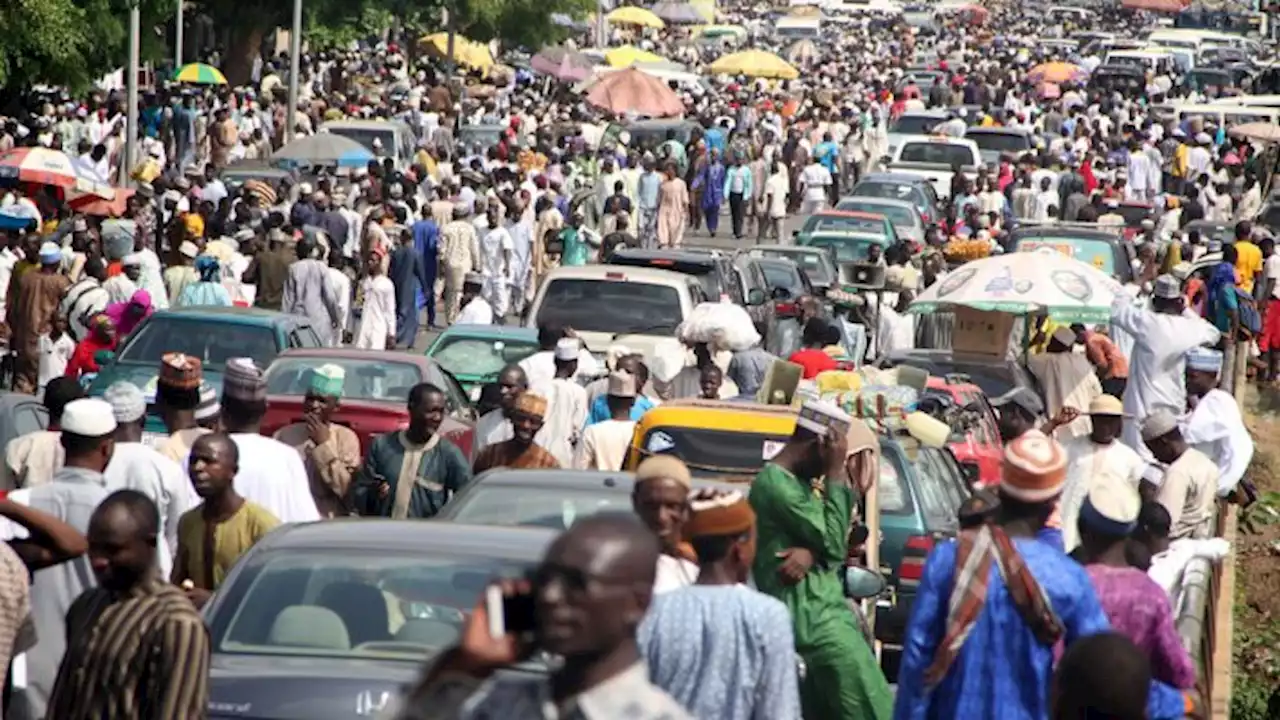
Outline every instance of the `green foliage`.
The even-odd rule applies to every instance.
[[[568,34],[567,30],[552,23],[551,14],[562,13],[574,17],[582,17],[596,9],[595,0],[460,0],[458,32],[474,40],[483,41],[498,39],[510,47],[524,47],[533,50],[562,41]]]
[[[82,56],[90,42],[85,14],[73,0],[1,0],[0,5],[0,86],[14,88],[44,83],[82,85],[87,81],[87,69]]]

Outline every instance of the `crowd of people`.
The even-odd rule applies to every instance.
[[[264,437],[265,370],[244,356],[227,361],[219,392],[178,338],[159,362],[154,398],[126,380],[89,399],[84,382],[157,309],[245,305],[307,317],[323,344],[377,351],[414,348],[422,328],[518,322],[551,269],[592,263],[619,247],[679,247],[695,233],[717,237],[726,211],[731,242],[784,241],[786,220],[824,210],[881,162],[893,120],[914,109],[946,109],[936,132],[961,136],[968,125],[1024,129],[1038,139],[1034,150],[955,176],[938,220],[924,235],[866,258],[887,267],[889,300],[852,318],[875,329],[875,345],[852,358],[819,298],[799,298],[801,336],[787,354],[807,378],[919,343],[921,322],[903,312],[913,295],[947,276],[941,248],[954,237],[988,241],[997,253],[1020,222],[1122,223],[1121,202],[1150,204],[1151,216],[1138,231],[1132,281],[1103,326],[1065,325],[1037,316],[1026,365],[1043,392],[1020,388],[993,399],[1004,449],[1000,484],[981,490],[962,507],[958,537],[928,554],[906,633],[894,691],[845,592],[844,566],[857,553],[856,508],[880,472],[877,438],[867,425],[824,401],[804,403],[793,436],[742,492],[700,489],[680,459],[651,456],[635,470],[634,514],[582,517],[556,541],[529,580],[502,584],[505,595],[532,597],[536,630],[494,638],[484,601],[470,613],[458,645],[439,655],[393,711],[400,717],[766,718],[1177,718],[1204,713],[1193,664],[1172,626],[1182,570],[1190,559],[1228,553],[1212,535],[1216,501],[1250,501],[1253,445],[1233,394],[1219,389],[1226,353],[1249,352],[1249,373],[1274,381],[1280,343],[1280,257],[1259,218],[1274,156],[1200,119],[1181,124],[1158,115],[1161,102],[1206,99],[1175,74],[1148,73],[1144,88],[1125,94],[1067,81],[1050,93],[1027,72],[1039,62],[1072,59],[1088,72],[1101,62],[1082,47],[1077,58],[1036,42],[1075,31],[1010,5],[991,5],[985,25],[957,16],[922,28],[871,15],[823,34],[798,81],[718,76],[679,91],[693,134],[623,142],[609,129],[632,118],[587,104],[569,87],[516,70],[465,93],[443,63],[383,41],[304,55],[295,112],[284,102],[283,56],[256,64],[251,85],[234,88],[159,88],[143,97],[134,190],[115,219],[82,213],[64,192],[23,182],[4,187],[0,205],[26,225],[0,232],[0,279],[12,388],[41,397],[49,428],[17,437],[4,448],[0,604],[0,664],[13,666],[7,718],[197,718],[208,714],[210,643],[200,613],[240,557],[277,525],[349,516],[428,520],[477,475],[493,468],[620,470],[639,417],[672,398],[754,399],[775,357],[760,347],[730,353],[699,345],[677,372],[656,372],[662,360],[615,345],[602,366],[568,327],[540,326],[537,350],[486,386],[470,454],[440,432],[449,404],[442,388],[420,383],[407,393],[408,427],[362,442],[332,415],[343,403],[345,371],[327,364],[309,370],[302,419]],[[100,177],[115,177],[124,158],[123,103],[116,93],[74,98],[51,94],[0,124],[0,146],[62,149]],[[404,121],[417,145],[402,153],[374,142],[375,160],[351,172],[231,181],[227,171],[279,149],[290,117],[297,137],[343,117]],[[610,38],[700,69],[720,54],[720,45],[690,42],[686,31],[614,28]],[[787,52],[762,11],[724,7],[756,48]],[[517,679],[493,673],[538,651],[561,657],[547,676]],[[1221,261],[1184,287],[1171,268],[1215,252]],[[1145,18],[1106,7],[1098,25],[1137,32]],[[1235,226],[1231,243],[1204,237],[1187,224],[1202,219]],[[462,140],[469,125],[500,126],[499,138],[486,148]],[[909,68],[923,63],[940,76],[923,92]],[[162,419],[167,436],[143,436],[148,414]]]

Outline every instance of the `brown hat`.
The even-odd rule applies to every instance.
[[[514,401],[513,411],[539,418],[544,418],[548,407],[548,402],[546,398],[540,395],[530,392],[521,392]]]
[[[200,386],[202,379],[202,363],[199,358],[182,353],[170,352],[163,355],[158,379],[158,383],[177,389],[195,389]]]
[[[692,476],[684,462],[672,455],[655,455],[647,458],[640,463],[636,470],[635,479],[635,484],[654,479],[668,479],[688,489],[692,488]]]
[[[685,526],[685,533],[689,538],[739,535],[749,532],[756,522],[756,516],[746,497],[738,491],[726,491],[707,488],[698,492],[690,501],[690,517]]]

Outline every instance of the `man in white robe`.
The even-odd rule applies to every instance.
[[[573,460],[573,453],[586,422],[588,408],[586,391],[574,378],[577,371],[580,343],[576,338],[563,338],[557,344],[555,355],[556,374],[551,380],[533,387],[532,391],[548,399],[548,407],[543,426],[534,440],[559,460],[562,467],[571,467]]]
[[[1185,441],[1212,459],[1220,471],[1217,494],[1223,498],[1234,490],[1248,468],[1254,453],[1254,442],[1244,424],[1238,403],[1231,394],[1216,387],[1223,363],[1223,353],[1205,348],[1194,348],[1186,355],[1186,386],[1190,411],[1179,420]]]
[[[1069,553],[1079,544],[1078,520],[1081,507],[1090,490],[1097,484],[1108,482],[1122,482],[1136,493],[1147,465],[1134,450],[1118,440],[1123,424],[1123,406],[1120,400],[1110,395],[1099,395],[1088,407],[1091,424],[1090,434],[1068,438],[1062,444],[1067,460],[1067,472],[1059,504],[1064,550]]]
[[[530,388],[525,373],[520,366],[512,364],[503,368],[497,378],[500,394],[499,407],[481,416],[477,421],[473,435],[472,460],[486,446],[510,439],[514,435],[508,415],[517,397]]]
[[[1048,408],[1048,417],[1056,417],[1064,407],[1072,407],[1081,414],[1072,422],[1059,428],[1054,435],[1060,442],[1072,437],[1087,435],[1090,431],[1090,420],[1084,412],[1095,398],[1102,394],[1102,388],[1094,367],[1085,354],[1071,351],[1077,339],[1073,330],[1064,326],[1055,331],[1048,344],[1045,352],[1030,356],[1027,361],[1028,368],[1039,382]]]

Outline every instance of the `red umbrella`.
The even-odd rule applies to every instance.
[[[101,217],[122,217],[126,211],[128,199],[136,192],[131,189],[117,189],[114,193],[114,197],[110,200],[99,197],[91,193],[69,193],[68,203],[74,211],[87,215]]]
[[[684,104],[676,94],[665,82],[633,67],[607,74],[592,86],[587,93],[587,100],[594,105],[617,114],[631,113],[642,116],[657,117],[675,116],[685,112]]]
[[[560,46],[553,46],[544,49],[535,55],[530,62],[531,68],[538,72],[549,75],[561,81],[568,82],[578,82],[587,78],[591,73],[593,64],[590,58],[576,51]]]

